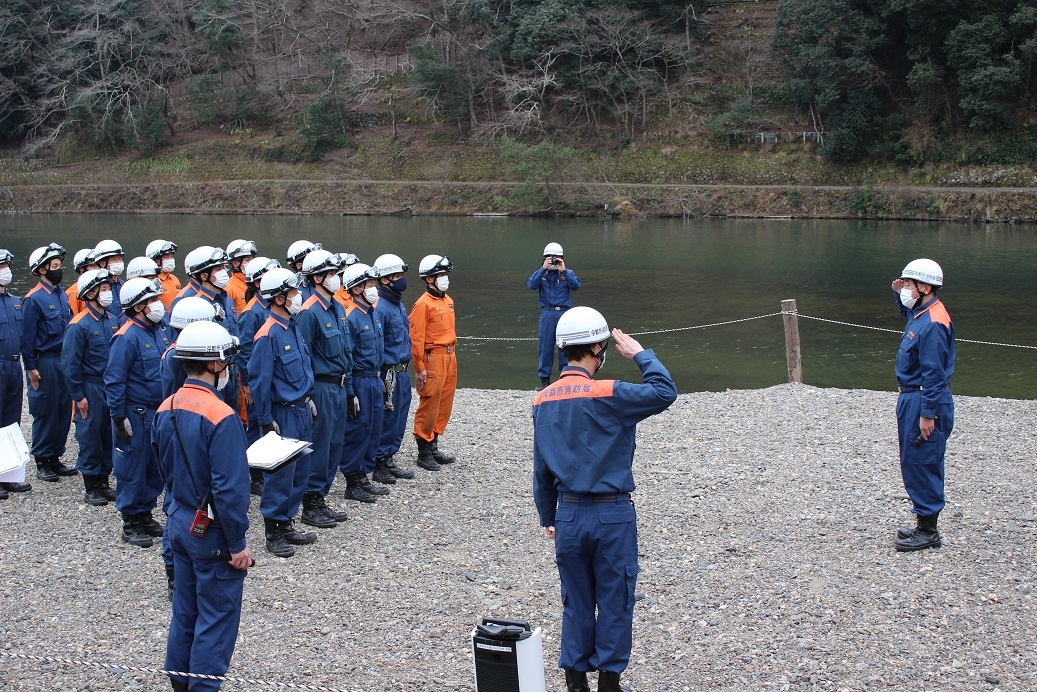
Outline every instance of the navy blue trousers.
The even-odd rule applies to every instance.
[[[555,340],[557,323],[566,310],[541,310],[539,322],[538,334],[539,340],[538,351],[539,359],[538,376],[542,378],[551,378],[555,354],[557,353],[559,372],[569,363],[561,351],[556,346]]]
[[[156,502],[163,489],[163,482],[157,459],[155,458],[152,445],[153,425],[156,409],[133,405],[127,418],[132,426],[133,434],[128,444],[118,440],[112,423],[110,426],[114,440],[113,463],[114,474],[117,480],[116,493],[116,507],[122,514],[132,515],[150,513],[156,506]]]
[[[341,457],[343,438],[343,430],[346,420],[346,388],[336,384],[316,382],[313,400],[319,412],[313,427],[313,453],[309,455],[310,465],[309,478],[305,490],[306,494],[317,494],[325,497],[329,494],[335,478]]]
[[[74,409],[73,420],[75,427],[75,435],[79,448],[76,466],[84,477],[110,476],[113,468],[113,428],[103,387],[100,383],[84,382],[83,389],[88,402],[88,416],[84,419],[80,414],[78,408]]]
[[[23,403],[23,384],[21,367],[19,361],[0,361],[0,428],[16,423],[20,423]]]
[[[628,496],[621,495],[614,503],[596,503],[586,497],[580,502],[560,502],[556,511],[555,528],[556,562],[560,576],[563,613],[559,666],[565,669],[587,672],[597,670],[622,673],[628,665],[632,646],[632,627],[636,580],[639,572],[637,545],[636,513]]]
[[[397,373],[396,387],[392,399],[394,410],[384,410],[382,426],[378,449],[376,455],[376,459],[388,458],[398,452],[401,447],[404,436],[406,432],[408,415],[412,401],[411,379],[407,370]]]
[[[213,550],[220,550],[225,555],[228,551],[226,540],[218,524],[211,525],[203,538],[190,535],[190,527],[196,512],[192,509],[176,507],[168,519],[176,580],[165,662],[166,670],[219,676],[226,675],[235,646],[239,628],[245,571],[233,568],[222,557],[214,559]],[[194,678],[172,677],[181,682],[187,682],[191,691],[219,690],[220,682]]]
[[[264,472],[264,486],[260,504],[260,512],[264,518],[282,522],[294,518],[299,508],[309,477],[311,455],[307,455],[292,463],[284,465],[272,472]],[[272,406],[272,415],[284,437],[312,442],[312,417],[307,404],[282,405],[275,402]]]
[[[362,473],[367,474],[374,470],[376,455],[380,439],[384,414],[384,392],[382,380],[378,377],[354,377],[352,381],[354,391],[360,402],[361,411],[355,420],[346,420],[344,430],[340,469],[345,476]]]
[[[41,380],[38,391],[33,389],[26,373],[27,393],[29,411],[33,418],[32,427],[33,438],[30,452],[36,458],[60,458],[66,450],[66,444],[71,425],[71,415],[72,399],[66,383],[64,374],[60,367],[60,356],[47,354],[37,357],[37,367]]]
[[[905,489],[913,504],[912,512],[920,516],[931,516],[940,512],[945,506],[944,484],[945,478],[945,456],[947,441],[953,431],[954,417],[954,406],[949,390],[939,405],[934,429],[927,440],[915,446],[914,441],[920,436],[919,421],[921,402],[921,392],[904,392],[899,395],[897,405],[898,433],[902,476]]]

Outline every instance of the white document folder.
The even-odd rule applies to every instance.
[[[24,482],[26,465],[29,459],[29,449],[25,440],[19,423],[14,423],[10,425],[0,429],[0,482]]]
[[[285,464],[293,462],[313,451],[309,443],[304,441],[283,437],[271,431],[249,446],[247,450],[248,463],[250,467],[272,472]]]

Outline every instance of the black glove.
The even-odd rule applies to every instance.
[[[355,420],[360,412],[360,403],[358,397],[354,396],[347,396],[347,420]]]
[[[112,417],[112,419],[118,439],[125,444],[129,444],[133,435],[133,430],[130,422],[126,417],[123,416],[119,417]]]
[[[280,435],[280,429],[275,420],[270,423],[261,426],[261,432],[264,436],[270,432],[274,432]]]

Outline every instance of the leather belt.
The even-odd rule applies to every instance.
[[[306,399],[302,399],[295,401],[286,401],[274,402],[275,404],[286,407],[295,407],[304,405],[306,403]]]
[[[355,370],[351,373],[353,377],[368,378],[379,377],[381,372],[375,371]]]
[[[20,355],[4,355],[0,357],[0,361],[12,362],[16,362],[20,361]]]
[[[585,501],[591,501],[595,503],[615,503],[620,500],[624,500],[629,499],[629,493],[597,494],[586,494],[564,492],[560,494],[560,501],[564,502],[579,503]]]
[[[922,386],[917,386],[909,387],[898,385],[899,392],[904,393],[916,392],[924,390]]]
[[[411,361],[405,361],[400,363],[389,365],[382,365],[382,371],[385,372],[392,370],[398,373],[407,370],[407,369]]]
[[[450,354],[454,353],[455,348],[454,344],[449,346],[435,346],[426,350],[426,353],[429,354],[441,349],[445,351],[446,354]]]
[[[349,376],[350,375],[343,374],[339,376],[323,375],[315,375],[314,378],[318,382],[336,385],[344,387]]]

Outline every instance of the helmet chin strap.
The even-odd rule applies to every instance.
[[[608,346],[608,340],[605,340],[600,351],[596,354],[592,354],[598,364],[595,372],[600,371],[603,367],[605,363],[606,357],[606,353]]]

